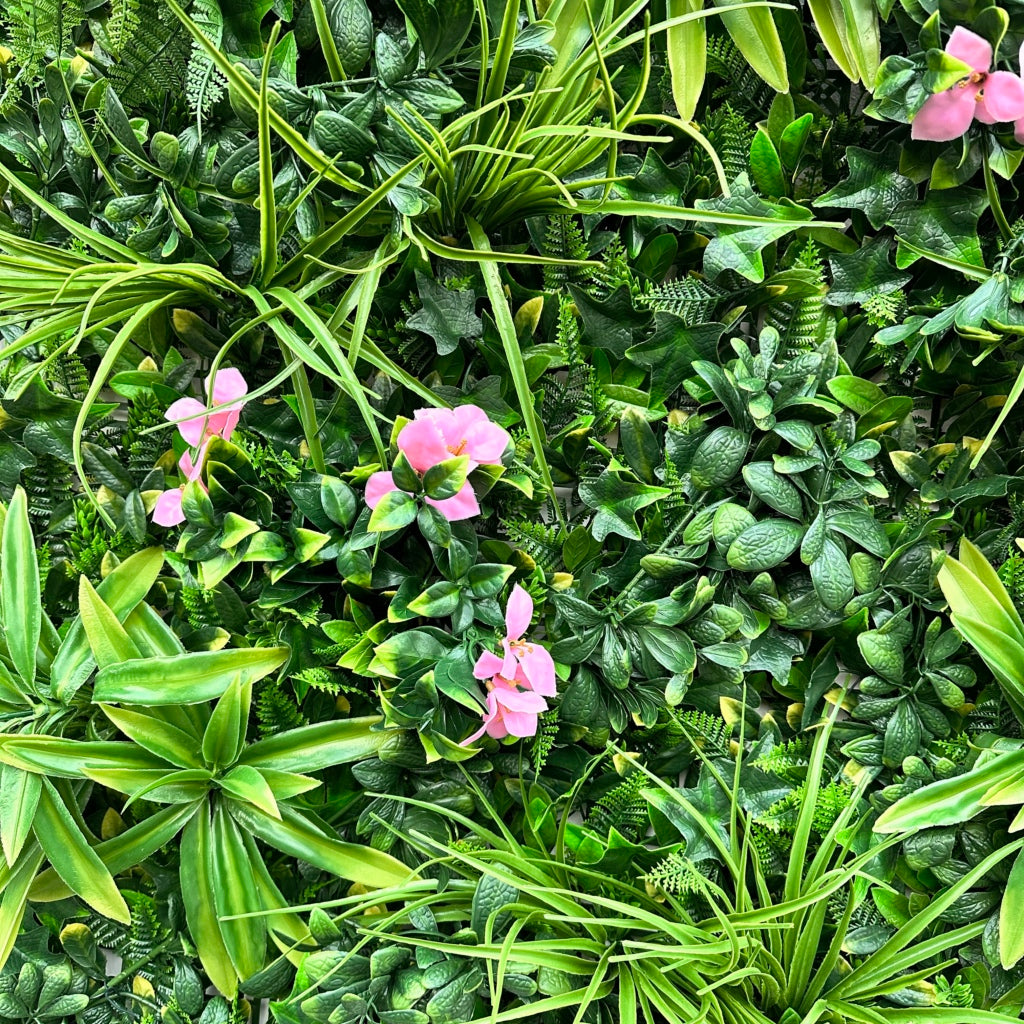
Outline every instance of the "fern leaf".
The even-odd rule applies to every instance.
[[[13,54],[15,62],[25,70],[30,83],[36,81],[43,65],[50,60],[68,53],[73,47],[73,31],[83,22],[84,14],[81,0],[6,0],[2,7],[2,25],[6,44]]]
[[[113,0],[106,28],[106,44],[111,62],[107,74],[125,105],[159,100],[180,93],[183,87],[190,50],[189,38],[168,8],[157,0]]]
[[[226,79],[203,49],[194,40],[186,71],[185,94],[191,108],[196,116],[198,130],[201,135],[203,118],[209,115],[215,105],[222,97],[227,86]],[[194,0],[189,16],[218,49],[223,39],[224,20],[219,5],[213,0]]]

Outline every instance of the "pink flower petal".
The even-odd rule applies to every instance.
[[[945,49],[947,53],[969,65],[974,70],[983,73],[987,72],[991,66],[993,55],[992,48],[988,41],[975,33],[961,26],[956,26],[953,31]]]
[[[211,412],[207,418],[207,434],[218,436],[228,441],[236,428],[240,418],[240,409],[228,409],[218,412]]]
[[[473,673],[475,678],[480,679],[489,679],[500,673],[503,666],[502,658],[489,651],[485,651],[480,656],[475,664]]]
[[[518,738],[530,737],[536,734],[538,723],[538,717],[536,713],[526,712],[515,712],[507,711],[503,716],[502,721],[509,734]]]
[[[963,89],[958,86],[945,92],[936,94],[930,97],[918,112],[911,125],[911,135],[913,139],[939,142],[952,140],[961,137],[969,128],[974,118],[977,106],[974,97],[978,88],[969,86]]]
[[[428,419],[414,420],[401,429],[397,441],[398,447],[406,456],[412,466],[417,472],[422,473],[450,457],[450,453],[447,448],[441,431],[433,421]]]
[[[193,461],[192,450],[187,450],[181,454],[178,464],[179,469],[189,482],[200,478],[205,461],[209,441],[207,440],[200,446]]]
[[[463,432],[475,423],[489,422],[486,412],[475,404],[466,404],[453,407],[450,411],[459,431]]]
[[[1017,75],[1000,71],[989,74],[983,85],[982,98],[977,104],[976,117],[986,123],[993,123],[1011,121],[1024,116],[1024,82]]]
[[[500,714],[497,702],[492,692],[489,692],[486,699],[487,709],[483,718],[483,723],[479,729],[460,743],[460,746],[468,746],[480,738],[485,733]]]
[[[508,639],[513,642],[521,638],[529,627],[533,612],[533,602],[528,592],[517,583],[510,596],[506,607],[505,620]]]
[[[523,674],[532,690],[539,695],[550,697],[556,695],[556,677],[553,659],[549,651],[539,644],[528,644],[529,651],[518,659]]]
[[[507,638],[501,641],[504,654],[502,665],[499,675],[505,680],[513,680],[518,670],[518,659]]]
[[[472,518],[480,514],[480,508],[471,485],[467,481],[457,494],[447,499],[439,499],[425,498],[426,502],[439,510],[451,522]]]
[[[1015,123],[1015,133],[1014,131],[1015,138],[1018,143],[1024,144],[1024,119],[1018,119]]]
[[[495,696],[498,706],[509,712],[521,712],[539,714],[547,709],[547,704],[543,697],[531,691],[497,686],[490,692]]]
[[[241,401],[248,392],[248,386],[240,371],[234,368],[222,368],[206,380],[206,392],[213,405],[218,406],[235,403],[234,407],[241,409],[245,402]],[[211,380],[213,386],[211,391]]]
[[[197,447],[203,439],[205,422],[208,418],[205,405],[193,398],[183,398],[176,401],[166,410],[165,417],[169,422],[184,421],[177,423],[179,431],[184,440],[192,447]]]
[[[376,472],[367,481],[365,491],[365,499],[367,504],[371,509],[375,508],[384,495],[398,489],[390,472]]]
[[[474,463],[493,465],[500,464],[503,455],[510,442],[510,436],[503,428],[486,421],[470,424],[465,431],[464,438],[466,442],[465,451]]]
[[[510,733],[508,729],[503,715],[499,715],[487,721],[484,727],[488,735],[495,739],[503,739]]]
[[[170,490],[166,490],[158,498],[152,514],[153,522],[158,525],[166,527],[176,526],[183,522],[185,518],[182,508],[182,501],[183,493],[181,487]]]

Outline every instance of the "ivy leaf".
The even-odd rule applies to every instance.
[[[752,191],[745,176],[740,176],[733,185],[733,196],[696,201],[696,207],[717,212],[764,218],[765,222],[756,226],[715,223],[705,224],[700,229],[713,237],[704,252],[704,271],[712,280],[726,270],[734,270],[748,280],[759,283],[764,280],[765,272],[762,249],[792,231],[792,220],[811,220],[811,212],[791,202],[776,203],[763,200]],[[772,220],[785,220],[786,225],[772,224]]]
[[[407,320],[407,326],[430,336],[435,342],[439,356],[445,356],[456,350],[461,339],[480,337],[483,327],[482,320],[475,314],[476,294],[470,289],[450,289],[417,271],[416,276],[418,292],[423,307]]]
[[[911,275],[893,267],[889,260],[890,238],[883,236],[877,236],[850,254],[833,256],[828,260],[833,277],[833,284],[826,296],[826,301],[829,305],[838,306],[862,302],[870,297],[898,290],[909,282]]]
[[[894,146],[878,153],[856,147],[849,147],[846,151],[850,174],[847,178],[812,203],[816,207],[833,207],[858,209],[863,212],[874,229],[880,229],[900,203],[915,200],[917,195],[917,188],[913,181],[896,171],[900,157]]]
[[[920,333],[926,336],[941,334],[954,325],[961,334],[968,334],[973,331],[986,332],[992,327],[1017,331],[1024,323],[1018,304],[1012,302],[1009,278],[1004,274],[994,274],[974,291],[947,307],[920,328]]]
[[[669,488],[650,486],[625,479],[611,470],[605,470],[598,479],[581,482],[580,495],[586,506],[598,510],[592,525],[592,532],[595,539],[602,542],[611,532],[633,540],[641,540],[641,535],[635,516],[637,511],[672,493]]]
[[[634,308],[628,286],[622,285],[604,300],[596,300],[578,287],[570,285],[570,291],[583,322],[588,342],[598,348],[605,349],[617,357],[622,358],[637,336],[650,322],[651,314]]]
[[[980,267],[985,267],[977,231],[978,220],[989,204],[984,191],[962,187],[957,189],[930,191],[926,199],[920,202],[906,201],[899,204],[887,222],[901,239],[919,249]],[[896,260],[898,268],[903,269],[919,258],[919,254],[898,251]]]
[[[655,147],[649,147],[644,156],[643,163],[638,172],[630,179],[615,184],[615,192],[625,199],[659,204],[669,206],[686,206],[685,198],[692,184],[690,168],[684,164],[674,167],[667,165]],[[672,220],[653,217],[637,217],[637,230],[646,237],[660,226],[673,224]]]
[[[755,638],[750,644],[748,660],[744,668],[745,672],[763,671],[770,673],[774,680],[783,684],[788,680],[794,658],[799,657],[803,652],[803,645],[797,637],[776,631],[770,630]]]
[[[720,860],[720,855],[709,834],[714,834],[722,847],[728,848],[729,841],[726,826],[732,805],[729,795],[708,770],[702,770],[696,786],[678,791],[684,802],[674,799],[661,789],[648,789],[641,792],[649,804],[672,824],[686,842],[686,853],[691,861]]]
[[[682,318],[667,312],[656,312],[654,320],[654,331],[652,335],[627,350],[626,356],[631,362],[649,369],[650,375],[649,391],[652,405],[669,397],[678,387],[678,382],[688,376],[694,360],[714,360],[717,355],[717,345],[725,329],[722,323],[711,323],[688,326]]]

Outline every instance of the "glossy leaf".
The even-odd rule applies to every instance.
[[[34,826],[35,836],[55,871],[73,892],[99,913],[125,924],[130,923],[130,912],[111,874],[82,834],[69,811],[54,787],[49,781],[43,779]]]
[[[141,709],[135,710],[102,703],[101,709],[108,719],[127,737],[158,757],[182,768],[198,768],[204,766],[198,751],[199,738],[193,731],[186,731],[168,722],[158,709]]]
[[[96,587],[97,595],[122,624],[146,596],[153,585],[163,565],[164,557],[162,549],[153,547],[134,554],[115,567]],[[74,621],[51,667],[51,679],[55,694],[59,699],[66,700],[85,682],[95,665],[83,622],[79,619]]]
[[[386,853],[367,847],[343,842],[330,836],[299,812],[285,805],[281,806],[281,818],[277,819],[249,804],[230,799],[228,806],[233,817],[244,829],[263,841],[289,855],[302,858],[328,872],[370,887],[384,887],[401,884],[409,879],[412,873],[411,869]]]
[[[241,677],[236,677],[218,702],[211,716],[202,740],[202,756],[205,763],[212,767],[225,767],[235,763],[245,741],[252,695],[252,682],[242,683]]]
[[[205,801],[185,828],[181,838],[179,872],[185,913],[190,935],[195,944],[204,969],[218,990],[228,998],[233,998],[237,992],[238,977],[221,933],[214,902],[213,839],[209,808]]]
[[[191,704],[218,699],[238,676],[245,683],[251,683],[266,676],[284,663],[288,654],[287,648],[273,647],[194,652],[171,657],[163,657],[124,662],[109,666],[97,674],[93,696],[97,702],[153,705],[174,703]]]
[[[0,842],[8,865],[14,865],[31,831],[42,785],[40,775],[5,764],[0,767]]]
[[[214,808],[210,844],[207,852],[210,858],[210,876],[213,886],[214,905],[218,916],[220,933],[232,963],[240,978],[244,979],[258,972],[264,966],[266,951],[266,925],[262,916],[229,920],[225,918],[263,909],[242,835],[236,822],[228,812],[224,801],[219,801]]]
[[[286,731],[251,744],[242,751],[238,762],[262,769],[272,769],[285,772],[308,772],[363,759],[376,753],[389,735],[384,731],[372,729],[382,720],[376,716],[324,722]]]
[[[237,765],[219,779],[220,787],[240,800],[248,802],[272,817],[280,819],[280,813],[272,787],[260,771],[248,765]]]
[[[204,800],[200,804],[177,805],[161,809],[112,838],[103,841],[92,847],[111,875],[117,875],[143,862],[173,840],[192,819],[199,807],[205,808],[206,804]],[[50,902],[68,898],[73,892],[52,868],[39,874],[31,886],[31,899],[38,902]]]
[[[33,689],[36,676],[36,660],[42,628],[42,607],[39,599],[40,583],[35,543],[29,521],[27,497],[23,488],[17,488],[4,520],[2,546],[0,550],[0,604],[4,615],[3,628],[8,650],[15,667],[29,689]]]
[[[80,616],[97,665],[100,669],[124,661],[141,658],[141,653],[113,612],[102,600],[85,575],[80,578],[79,593]]]

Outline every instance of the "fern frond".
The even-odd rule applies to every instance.
[[[201,134],[203,118],[209,115],[213,108],[222,98],[227,87],[226,79],[200,45],[193,41],[185,76],[185,94],[189,104],[196,117],[197,128]],[[212,43],[219,48],[222,41],[224,24],[222,12],[216,0],[194,0],[189,15]]]
[[[586,260],[590,254],[581,227],[570,214],[559,214],[548,218],[544,244],[545,255],[565,260]],[[543,272],[544,286],[547,291],[558,292],[569,283],[578,284],[588,289],[593,283],[592,273],[587,269],[561,265],[545,265]]]
[[[696,276],[688,276],[668,281],[652,289],[640,299],[641,304],[655,312],[668,312],[682,319],[688,326],[713,321],[715,310],[725,294],[722,289]]]
[[[112,0],[111,11],[106,27],[106,42],[112,62],[106,71],[124,105],[157,101],[180,94],[184,85],[187,64],[191,48],[189,37],[171,11],[158,0]]]
[[[726,35],[711,35],[707,41],[707,73],[724,79],[726,84],[716,87],[711,98],[736,102],[759,115],[769,105],[774,94],[771,89],[750,66],[730,37]]]
[[[305,725],[307,721],[294,698],[286,692],[278,680],[261,687],[255,702],[257,725],[261,737],[269,736]]]
[[[750,762],[751,766],[763,772],[788,782],[797,782],[803,779],[809,760],[809,747],[807,741],[800,736],[786,742],[777,744],[764,754]]]
[[[690,858],[682,851],[674,851],[657,864],[643,877],[649,888],[653,888],[670,895],[681,896],[688,894],[703,896],[707,891],[706,878],[699,865]]]
[[[5,44],[12,51],[14,60],[24,71],[24,84],[34,84],[46,63],[55,58],[66,54],[73,49],[73,32],[84,20],[82,0],[5,0],[0,17]]]
[[[731,182],[749,170],[749,153],[755,130],[748,120],[733,108],[728,102],[710,113],[704,128],[705,134],[720,156],[727,179]]]
[[[732,729],[722,717],[705,712],[693,710],[685,712],[678,716],[679,722],[694,748],[709,756],[723,755],[729,753],[729,745]]]
[[[160,434],[146,432],[149,428],[154,427],[164,422],[163,411],[156,398],[150,393],[141,393],[132,400],[128,408],[122,444],[128,456],[127,464],[129,471],[139,481],[150,472],[164,448],[165,443]]]
[[[635,769],[620,783],[599,799],[591,809],[586,821],[587,826],[604,836],[613,828],[634,842],[645,833],[648,823],[647,802],[641,794],[647,786],[647,775]]]
[[[506,534],[511,542],[529,555],[544,571],[554,571],[561,563],[561,551],[565,538],[564,532],[558,526],[525,520],[501,521]]]
[[[812,240],[808,240],[791,269],[806,271],[816,276],[821,293],[805,297],[795,302],[789,302],[782,299],[771,303],[766,313],[765,324],[778,330],[782,344],[782,351],[789,356],[811,351],[835,332],[835,317],[825,302],[824,261],[817,246]]]
[[[558,708],[554,707],[541,716],[538,723],[539,727],[533,743],[532,756],[534,771],[539,776],[543,770],[554,746],[559,729],[559,719]]]

